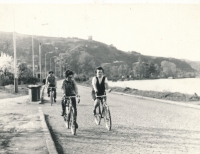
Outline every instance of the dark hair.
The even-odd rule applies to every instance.
[[[53,71],[49,71],[49,75],[51,72],[53,75]]]
[[[95,72],[96,74],[97,72],[97,70],[102,70],[103,74],[104,73],[104,69],[100,66],[98,67],[96,67]]]
[[[70,75],[74,75],[73,71],[70,70],[66,70],[68,71],[65,71],[65,77],[68,77]]]

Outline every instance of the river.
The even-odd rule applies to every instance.
[[[121,87],[126,88],[124,87],[134,88],[140,90],[149,90],[153,91],[170,92],[178,92],[187,94],[191,94],[198,93],[196,94],[200,95],[200,78],[185,78],[183,79],[164,79],[146,80],[139,80],[123,81],[119,81],[115,82],[109,81],[109,86],[112,87]]]

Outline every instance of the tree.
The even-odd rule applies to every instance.
[[[110,72],[112,74],[112,78],[113,76],[114,78],[118,77],[118,70],[117,66],[112,66]]]
[[[81,65],[79,65],[81,69],[80,68],[80,73],[86,73],[93,72],[93,71],[95,67],[96,66],[94,61],[92,57],[93,56],[90,56],[87,52],[83,51],[82,50],[79,56],[78,61],[78,63]]]
[[[32,71],[28,68],[26,63],[21,63],[20,65],[19,63],[18,69],[18,73],[19,79],[27,78],[32,76]]]
[[[7,40],[5,39],[0,39],[0,52],[2,52],[8,54],[10,53],[11,47],[11,42],[9,42],[8,38]]]
[[[137,65],[136,66],[136,72],[139,78],[140,80],[142,76],[143,76],[142,67],[142,60],[140,56],[139,56]]]
[[[154,63],[152,62],[147,63],[149,64],[149,76],[153,76],[151,75],[155,76],[156,74],[156,67]]]
[[[161,72],[165,73],[163,74],[167,76],[165,77],[175,77],[176,75],[176,65],[173,63],[166,61],[162,61],[161,64],[162,69],[163,71]]]
[[[8,72],[9,72],[13,73],[14,71],[14,67],[13,58],[10,56],[2,52],[0,58],[0,71],[3,72],[3,73],[6,77],[7,73]]]
[[[111,72],[110,74],[111,70],[111,64],[109,63],[104,63],[100,65],[102,66],[104,70],[104,74],[108,77],[111,77]]]
[[[118,70],[118,74],[121,78],[123,75],[123,65],[121,65],[119,66],[117,72]]]

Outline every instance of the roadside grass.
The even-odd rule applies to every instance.
[[[141,96],[153,98],[158,99],[168,100],[180,102],[184,102],[199,101],[200,99],[200,97],[196,94],[193,95],[185,94],[177,92],[164,92],[150,91],[146,91],[135,89],[130,88],[128,87],[124,88],[118,87],[112,87],[112,91],[124,93],[129,94]],[[87,82],[83,82],[79,83],[78,84],[86,86],[91,87],[91,82],[85,81]]]
[[[28,90],[26,87],[25,89],[26,85],[19,85],[18,88],[18,93],[15,93],[14,90],[13,84],[12,86],[6,87],[1,87],[0,90],[0,99],[11,98],[13,98],[23,96],[28,95]]]

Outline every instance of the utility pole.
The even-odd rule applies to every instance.
[[[35,76],[34,73],[35,75],[34,71],[35,67],[34,62],[34,45],[33,34],[32,37],[32,67],[33,77]]]
[[[16,44],[15,29],[15,10],[14,13],[14,24],[13,39],[13,43],[14,57],[14,92],[17,93],[18,93],[18,84],[17,69],[17,63],[16,48]]]
[[[42,80],[41,67],[41,48],[42,44],[40,42],[39,47],[39,62],[40,74],[40,83]]]

